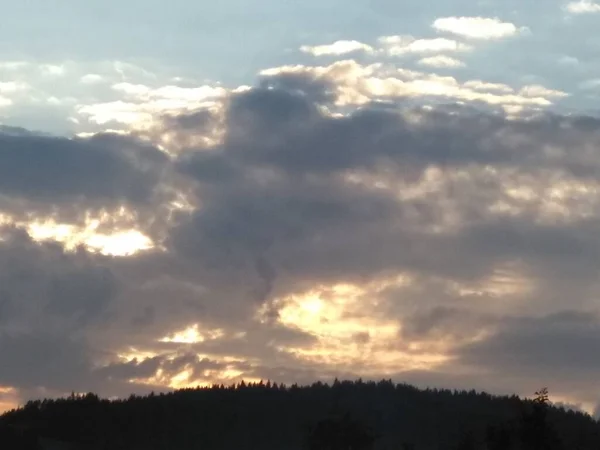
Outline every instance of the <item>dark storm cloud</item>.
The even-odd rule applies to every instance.
[[[487,386],[497,386],[498,392],[508,392],[516,390],[530,394],[541,385],[548,386],[555,395],[577,398],[581,402],[596,403],[598,398],[593,381],[600,377],[600,366],[597,356],[600,345],[600,320],[596,312],[568,310],[569,302],[567,297],[563,299],[566,310],[558,313],[533,317],[509,317],[496,321],[496,331],[484,339],[457,349],[453,362],[454,366],[463,368],[463,373],[476,373],[483,374],[478,379],[486,379],[483,383],[466,375],[466,382],[483,389],[491,389]],[[443,380],[444,376],[438,375],[438,379]],[[596,407],[595,416],[600,408]]]
[[[71,202],[78,202],[109,206],[120,203],[140,204],[149,201],[159,180],[161,168],[166,161],[166,156],[153,147],[130,138],[116,135],[97,135],[89,139],[75,138],[71,139],[5,131],[0,133],[0,195],[47,205],[58,205]]]
[[[87,254],[83,249],[76,253],[66,253],[61,245],[35,243],[23,231],[6,229],[3,233],[0,245],[0,359],[2,363],[0,371],[0,384],[27,388],[44,387],[69,390],[84,385],[89,379],[94,357],[99,355],[87,345],[86,332],[88,328],[102,323],[118,289],[118,283],[108,268],[101,262],[102,258]]]
[[[597,377],[600,370],[600,362],[597,357],[597,352],[600,347],[600,321],[595,314],[576,311],[566,311],[537,318],[508,318],[502,322],[499,331],[483,341],[462,348],[458,353],[462,362],[482,367],[492,371],[525,374],[544,378],[570,380],[574,381],[587,377]]]
[[[91,370],[90,352],[83,343],[67,337],[41,332],[28,332],[20,334],[0,333],[0,356],[2,363],[0,374],[0,384],[29,389],[43,387],[56,391],[68,392],[86,385],[89,381]]]
[[[489,264],[522,257],[535,261],[572,255],[580,264],[597,264],[594,241],[588,241],[596,223],[590,222],[584,235],[573,233],[584,230],[579,224],[551,227],[538,225],[532,206],[517,218],[493,218],[487,209],[491,202],[505,198],[501,177],[484,175],[486,167],[516,171],[539,182],[547,171],[568,178],[597,179],[599,166],[594,143],[600,143],[600,122],[592,118],[545,115],[529,120],[510,120],[497,115],[471,109],[453,112],[416,110],[402,112],[366,108],[339,119],[322,115],[308,97],[282,90],[260,88],[233,95],[227,106],[224,143],[215,149],[184,153],[178,164],[180,171],[198,180],[202,207],[185,223],[172,232],[173,247],[186,254],[210,255],[212,264],[236,254],[249,253],[253,259],[267,252],[282,265],[289,264],[289,270],[305,265],[350,274],[348,264],[362,265],[366,271],[399,268],[445,271],[449,275],[465,272],[481,273],[481,263],[487,259]],[[464,185],[450,186],[436,197],[400,201],[393,191],[349,183],[341,177],[357,170],[386,177],[407,187],[419,181],[427,168],[438,167],[450,176],[453,170],[464,170],[468,178]],[[438,223],[444,201],[453,203],[464,224],[458,231],[427,236],[419,229]],[[468,255],[461,264],[453,264],[458,254]],[[417,115],[418,121],[407,117]]]
[[[548,386],[554,395],[575,398],[582,402],[596,402],[597,396],[593,390],[592,380],[597,379],[600,366],[595,356],[600,346],[600,321],[596,312],[569,310],[565,300],[563,312],[525,316],[514,310],[509,316],[475,315],[471,311],[446,308],[435,308],[428,313],[413,318],[406,338],[421,338],[427,336],[442,340],[458,336],[470,330],[488,330],[487,334],[473,342],[458,344],[450,354],[450,360],[429,371],[410,371],[397,375],[410,382],[422,386],[442,386],[452,388],[486,390],[502,394],[517,392],[523,395],[530,395],[541,386]]]
[[[62,245],[50,243],[35,243],[24,231],[13,229],[3,229],[3,239],[0,243],[0,294],[1,298],[0,323],[7,329],[20,325],[21,319],[30,327],[32,318],[34,323],[44,318],[48,319],[46,324],[42,321],[37,327],[38,331],[52,325],[52,318],[58,318],[63,328],[66,320],[76,329],[101,318],[111,300],[115,297],[118,287],[118,282],[108,267],[102,264],[102,259],[89,254],[82,249],[75,253],[66,253]]]
[[[334,233],[345,227],[367,227],[369,223],[389,220],[396,213],[397,205],[389,199],[374,192],[366,192],[360,189],[343,188],[335,183],[321,182],[300,182],[296,184],[282,179],[280,182],[271,182],[268,187],[261,187],[259,182],[241,183],[223,187],[212,199],[206,198],[205,206],[189,221],[173,232],[173,245],[185,254],[205,255],[213,264],[218,264],[219,259],[240,253],[249,253],[257,256],[275,246],[298,241],[318,241],[320,234]]]
[[[441,109],[431,111],[415,108],[409,113],[420,116],[417,124],[396,108],[369,107],[358,110],[343,118],[324,117],[310,97],[282,89],[255,88],[232,96],[228,104],[225,123],[225,140],[219,153],[206,162],[214,165],[220,158],[222,167],[237,163],[268,167],[283,170],[291,174],[328,173],[351,169],[372,168],[378,164],[390,164],[413,167],[418,171],[433,164],[456,169],[470,164],[509,167],[519,166],[524,169],[560,169],[581,177],[598,176],[599,165],[589,144],[600,140],[600,121],[589,117],[566,117],[544,113],[531,120],[508,120],[502,116],[467,107],[457,108],[452,112]],[[188,115],[181,119],[180,129],[189,133],[202,133],[202,123],[195,131],[190,125]],[[188,156],[185,162],[201,172],[202,162],[196,162]],[[547,151],[552,145],[554,153]]]
[[[408,339],[428,337],[443,338],[457,333],[464,329],[465,325],[469,325],[470,314],[456,308],[452,308],[445,306],[437,306],[425,312],[420,312],[410,317],[401,332],[401,336]]]

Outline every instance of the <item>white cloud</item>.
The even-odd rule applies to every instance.
[[[5,94],[13,93],[25,90],[28,88],[28,85],[24,83],[20,82],[15,82],[11,81],[9,82],[0,82],[0,93]]]
[[[433,28],[440,32],[445,32],[471,39],[489,40],[500,39],[516,35],[521,31],[525,31],[525,28],[518,28],[513,23],[503,22],[497,18],[471,17],[446,17],[437,19],[432,23]]]
[[[554,97],[559,98],[569,96],[566,92],[546,88],[540,85],[529,85],[523,87],[519,92],[519,94],[529,98],[538,97]]]
[[[13,94],[18,93],[29,89],[29,87],[26,83],[10,81],[8,82],[0,82],[0,107],[5,107],[13,105],[14,103],[13,99],[7,97]]]
[[[88,105],[82,105],[77,108],[77,112],[82,115],[87,116],[89,121],[96,124],[102,125],[113,122],[131,126],[135,124],[144,123],[150,123],[153,119],[153,115],[149,112],[143,110],[145,109],[138,104],[119,101]]]
[[[423,39],[416,39],[411,36],[384,36],[379,38],[379,42],[385,47],[385,51],[391,55],[401,55],[411,53],[427,53],[450,52],[466,52],[470,51],[474,48],[467,44],[459,42],[455,40],[443,38]]]
[[[206,85],[194,88],[187,88],[171,85],[155,88],[141,84],[135,84],[123,82],[112,85],[112,89],[124,95],[123,100],[85,105],[80,105],[76,108],[78,113],[87,117],[91,123],[101,125],[112,123],[118,123],[127,127],[143,127],[151,124],[154,118],[166,113],[179,112],[209,106],[217,99],[225,96],[228,92],[225,88]]]
[[[40,66],[40,69],[44,75],[53,76],[61,76],[65,74],[66,70],[65,66],[63,65],[44,64]]]
[[[113,89],[121,92],[127,95],[134,96],[138,96],[147,95],[151,92],[151,88],[147,86],[140,84],[135,84],[123,82],[124,83],[118,83],[112,86]]]
[[[471,80],[464,83],[465,87],[479,91],[491,91],[505,93],[514,93],[514,89],[506,84],[486,82],[481,80]]]
[[[206,85],[194,88],[186,88],[173,85],[164,86],[157,88],[152,88],[147,85],[127,83],[124,82],[113,85],[113,89],[121,92],[129,96],[144,100],[152,99],[168,101],[181,102],[186,106],[192,103],[222,96],[226,94],[226,89],[221,87],[215,87]]]
[[[315,56],[337,55],[341,55],[359,51],[370,53],[374,51],[372,47],[368,45],[355,40],[339,40],[329,45],[307,46],[303,46],[299,49],[305,53],[309,53]]]
[[[546,107],[552,105],[552,98],[562,95],[555,91],[538,86],[534,88],[529,86],[518,92],[506,85],[484,82],[480,80],[473,80],[462,82],[453,77],[402,69],[393,70],[381,64],[361,65],[351,59],[324,66],[312,67],[299,65],[293,66],[284,66],[261,71],[262,76],[272,76],[284,73],[309,74],[317,78],[327,79],[335,84],[338,94],[337,105],[342,106],[366,104],[379,98],[420,98],[424,97],[454,100],[460,102],[472,102],[485,103],[494,107],[499,107],[512,114],[518,112]],[[532,97],[532,93],[538,94]]]
[[[87,74],[83,76],[80,78],[80,82],[84,84],[95,84],[103,81],[103,77],[101,75],[91,73],[93,74]]]
[[[590,0],[580,0],[578,1],[574,1],[567,4],[564,8],[567,11],[572,14],[579,14],[600,13],[600,4],[593,2]]]
[[[421,59],[418,63],[422,65],[439,68],[457,68],[465,66],[464,62],[454,58],[443,55],[434,56]]]
[[[0,63],[0,70],[14,70],[22,68],[27,66],[28,64],[27,62],[23,61],[3,61],[1,62]]]

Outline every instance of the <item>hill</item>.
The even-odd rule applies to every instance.
[[[319,449],[335,450],[400,449],[499,450],[506,449],[583,450],[600,449],[600,425],[588,414],[552,407],[544,390],[533,400],[523,400],[516,396],[499,397],[473,391],[425,390],[389,381],[371,382],[336,381],[331,385],[316,383],[310,386],[287,386],[269,382],[181,390],[170,393],[110,401],[91,394],[54,400],[30,401],[23,407],[0,416],[0,445],[18,430],[31,442],[31,436],[69,443],[80,449],[142,450],[164,449],[175,450],[200,449],[271,450]]]

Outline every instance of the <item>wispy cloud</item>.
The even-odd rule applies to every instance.
[[[88,74],[81,76],[80,81],[81,83],[88,84],[93,84],[102,82],[104,80],[102,76],[98,74]]]

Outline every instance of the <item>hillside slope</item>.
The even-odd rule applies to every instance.
[[[92,394],[61,399],[29,402],[25,407],[0,416],[0,443],[3,429],[26,429],[28,434],[70,442],[86,449],[158,449],[181,450],[185,449],[290,450],[305,448],[334,450],[338,448],[365,449],[469,449],[488,448],[492,450],[537,448],[575,450],[600,449],[600,425],[588,415],[558,408],[516,397],[496,397],[483,393],[429,389],[423,390],[389,381],[359,382],[336,382],[331,385],[319,383],[304,387],[266,383],[181,390],[171,393],[113,401],[103,400]]]

